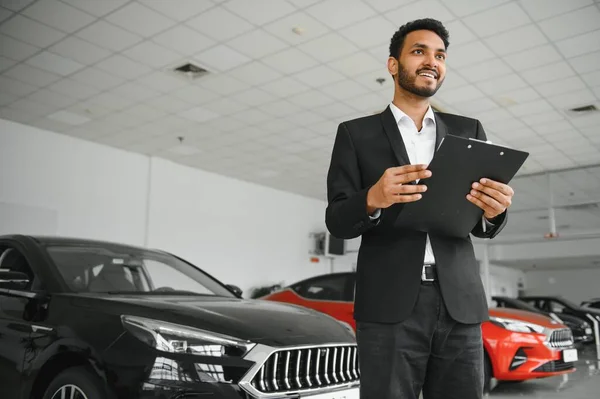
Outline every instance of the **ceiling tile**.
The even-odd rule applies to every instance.
[[[202,52],[193,57],[200,62],[215,71],[223,72],[224,71],[230,70],[251,61],[251,59],[245,55],[240,53],[228,46],[220,44]]]
[[[388,20],[379,15],[358,23],[349,26],[340,30],[339,33],[343,36],[348,39],[360,48],[366,49],[379,44],[388,44],[397,27]]]
[[[329,67],[349,77],[351,77],[371,71],[380,70],[386,67],[385,60],[376,60],[370,53],[362,51],[363,52],[357,52],[349,56],[333,61],[328,64]]]
[[[151,68],[145,65],[141,64],[121,55],[117,54],[96,64],[96,67],[113,74],[126,79],[135,79],[148,73],[151,72]]]
[[[253,25],[221,7],[215,7],[187,21],[186,24],[192,28],[214,39],[221,41],[227,40],[253,29]]]
[[[373,8],[380,13],[383,13],[390,10],[395,9],[409,3],[413,2],[415,0],[369,0],[368,5]]]
[[[489,98],[485,98],[479,98],[475,100],[472,100],[464,102],[458,102],[453,105],[459,110],[463,112],[467,115],[471,113],[477,112],[481,112],[496,109],[499,105]]]
[[[17,61],[21,61],[29,57],[39,51],[39,48],[25,43],[7,36],[0,34],[0,47],[2,56],[4,56],[10,59]]]
[[[255,0],[251,2],[244,0],[230,0],[224,4],[224,7],[246,20],[258,26],[260,26],[290,14],[295,11],[295,7],[286,2],[283,2],[279,0]]]
[[[307,109],[311,109],[323,106],[324,105],[329,104],[335,101],[334,99],[324,94],[320,91],[313,89],[287,98],[290,102],[300,107]]]
[[[100,17],[105,15],[113,11],[129,2],[131,0],[104,0],[100,1],[96,0],[60,0],[63,2],[68,3],[73,6],[78,8],[90,14]]]
[[[250,106],[259,106],[263,104],[268,103],[276,99],[274,96],[262,90],[255,88],[249,90],[243,91],[231,97],[235,100]]]
[[[203,105],[202,107],[215,112],[223,116],[228,115],[232,116],[241,112],[248,109],[249,106],[240,102],[233,100],[230,98],[225,97],[220,99],[209,102]]]
[[[560,79],[552,82],[541,84],[536,85],[537,91],[544,96],[547,97],[584,89],[586,87],[585,84],[579,76],[575,76],[568,78],[564,79]]]
[[[214,3],[208,0],[177,0],[177,4],[175,7],[170,1],[142,0],[137,0],[142,4],[172,19],[180,22],[188,19],[214,6]]]
[[[584,33],[600,29],[600,10],[597,6],[593,5],[592,6],[581,9],[546,20],[539,23],[541,28],[551,41],[556,41]]]
[[[253,125],[270,119],[271,117],[270,115],[258,109],[254,108],[255,109],[248,109],[244,111],[232,113],[230,116],[240,121],[245,124],[249,125]]]
[[[269,66],[284,74],[293,74],[302,70],[308,69],[317,65],[318,61],[295,48],[291,47],[289,48],[264,58],[263,62]]]
[[[29,98],[37,102],[51,105],[55,105],[60,108],[65,108],[70,106],[80,101],[70,96],[61,94],[44,88],[33,93],[29,95]]]
[[[295,45],[314,39],[323,35],[329,31],[329,30],[326,26],[304,12],[297,12],[283,18],[268,24],[262,28],[289,44]]]
[[[47,25],[55,29],[70,33],[74,32],[93,22],[95,18],[88,14],[56,0],[45,0],[36,2],[25,10],[22,14]]]
[[[299,73],[294,76],[295,78],[309,86],[314,87],[318,87],[333,83],[341,80],[344,78],[339,73],[332,69],[326,66],[322,65],[307,70]]]
[[[133,2],[108,15],[105,19],[110,22],[125,29],[147,38],[167,29],[175,24],[175,21],[160,14],[153,10],[138,3]],[[137,21],[134,23],[131,21]]]
[[[600,51],[572,58],[571,57],[568,61],[571,65],[577,72],[581,74],[598,70],[600,70]]]
[[[567,39],[556,42],[555,44],[561,53],[568,58],[577,56],[588,53],[594,52],[600,50],[600,30],[593,32],[591,32]]]
[[[254,59],[258,59],[270,54],[275,53],[289,46],[288,45],[274,36],[260,29],[256,29],[243,35],[241,35],[227,42],[227,45],[241,53]]]
[[[37,86],[41,87],[46,86],[60,79],[61,76],[24,64],[20,64],[4,72],[4,76]]]
[[[153,68],[162,68],[175,63],[181,59],[181,56],[177,53],[150,41],[145,41],[136,45],[129,49],[125,50],[122,54],[136,61],[144,64]]]
[[[460,74],[466,78],[469,82],[477,82],[505,75],[511,73],[511,69],[504,61],[497,59],[492,59],[494,60],[485,61],[479,64],[465,67],[459,69]]]
[[[512,90],[498,94],[493,96],[494,100],[499,104],[503,106],[507,106],[529,102],[540,98],[540,96],[535,90],[530,87],[527,87],[522,89]]]
[[[16,12],[21,10],[32,3],[35,0],[2,0],[1,6]]]
[[[145,101],[157,95],[155,91],[142,85],[131,82],[127,82],[111,90],[113,94],[127,98],[137,102]]]
[[[178,25],[168,30],[153,37],[152,40],[157,43],[167,48],[178,52],[187,56],[190,56],[208,48],[214,45],[215,41],[200,33],[184,25]]]
[[[27,124],[32,121],[39,117],[29,112],[8,107],[0,108],[0,118],[9,120],[14,121],[20,123]]]
[[[535,25],[528,25],[510,31],[487,38],[485,41],[489,48],[497,54],[503,56],[545,44],[549,41]]]
[[[157,72],[152,72],[136,80],[136,82],[142,85],[155,90],[162,93],[167,93],[171,91],[175,90],[188,85],[190,82],[177,76],[172,75],[165,71],[155,71]]]
[[[519,73],[528,83],[533,84],[543,83],[573,76],[575,74],[572,68],[566,62],[562,61],[557,63],[549,65],[546,65],[542,68],[538,68]]]
[[[480,37],[486,37],[510,30],[531,23],[530,19],[520,6],[514,2],[509,3],[463,18],[463,22]]]
[[[261,85],[275,80],[282,75],[260,62],[256,61],[237,68],[230,72],[231,76],[248,84],[253,85]]]
[[[382,101],[381,97],[374,93],[367,93],[367,94],[350,98],[344,100],[343,103],[349,106],[362,113],[371,114],[377,112],[381,112],[388,104]]]
[[[570,122],[566,120],[556,122],[532,125],[532,129],[543,136],[546,136],[551,134],[560,132],[561,133],[566,131],[570,131],[575,130],[573,126]]]
[[[104,92],[94,96],[89,100],[90,102],[112,110],[119,110],[127,108],[133,105],[133,101],[127,98],[117,96],[109,92]]]
[[[591,73],[585,74],[581,76],[584,81],[591,87],[593,87],[600,86],[600,70]]]
[[[297,48],[305,52],[314,58],[324,63],[353,53],[359,50],[358,48],[348,40],[336,33],[331,33],[317,39],[301,44]]]
[[[394,24],[406,23],[406,22],[420,18],[433,18],[445,23],[455,19],[454,15],[440,1],[434,0],[422,0],[385,12],[383,15]],[[397,28],[396,28],[387,35],[387,40],[389,41]]]
[[[220,95],[229,95],[243,91],[250,87],[247,83],[245,83],[226,74],[220,74],[216,75],[209,75],[202,78],[198,83],[198,85]]]
[[[588,89],[587,89],[566,93],[551,97],[548,98],[548,101],[561,110],[573,108],[588,105],[597,102],[597,101],[593,93]]]
[[[364,3],[358,2],[349,2],[346,0],[324,0],[304,10],[309,14],[332,29],[338,29],[368,18],[374,15],[375,11]]]
[[[211,91],[201,87],[193,85],[195,86],[185,86],[170,93],[170,95],[194,105],[200,105],[222,98],[219,94],[214,93]]]
[[[561,121],[565,119],[561,114],[555,111],[550,112],[546,112],[533,115],[527,117],[527,121],[530,126],[533,126],[537,124],[547,123]]]
[[[190,108],[190,104],[174,97],[170,95],[166,95],[162,96],[156,97],[149,99],[144,103],[161,110],[168,113],[176,113]],[[156,87],[152,87],[156,90],[160,90]]]
[[[457,88],[450,89],[439,93],[438,95],[442,100],[450,103],[459,102],[463,102],[473,100],[479,98],[485,97],[484,93],[473,85],[468,85]]]
[[[220,116],[217,113],[202,107],[196,107],[185,111],[178,113],[179,116],[188,119],[198,122],[205,122]]]
[[[592,0],[572,0],[568,1],[556,0],[519,0],[519,3],[524,10],[530,15],[533,20],[538,21],[557,15],[561,15],[569,11],[581,8],[594,3]]]
[[[16,110],[24,111],[36,116],[46,116],[56,111],[57,107],[54,105],[50,105],[36,102],[27,98],[25,98],[16,101],[10,104],[9,107]]]
[[[447,2],[446,7],[454,14],[460,17],[464,17],[472,14],[481,12],[498,6],[510,0],[479,0],[474,2],[470,0],[451,0],[453,1]]]
[[[86,85],[82,83],[69,78],[65,78],[49,86],[48,85],[48,89],[67,95],[67,96],[74,97],[81,100],[86,99],[98,94],[99,90],[90,86]]]
[[[527,50],[505,56],[504,59],[509,65],[518,71],[520,71],[531,68],[539,68],[540,65],[546,65],[554,63],[562,59],[562,57],[554,48],[551,44],[548,44],[537,47],[528,49]]]
[[[475,115],[483,122],[487,123],[500,120],[504,120],[514,118],[514,116],[504,109],[500,108],[499,108],[483,112],[479,112]],[[485,123],[484,126],[485,128]]]
[[[328,85],[320,87],[320,91],[335,99],[340,100],[364,94],[368,91],[366,87],[354,81],[350,80],[341,80],[341,81]]]
[[[507,110],[514,115],[518,117],[525,117],[524,120],[529,115],[535,114],[543,112],[549,112],[554,110],[553,106],[544,99],[540,99],[534,101],[507,107]]]
[[[286,98],[290,96],[304,91],[310,89],[307,85],[300,82],[298,80],[291,77],[283,77],[272,82],[261,85],[261,89],[262,89],[274,95],[279,97]]]
[[[32,57],[26,61],[27,64],[64,76],[69,75],[85,67],[84,65],[67,58],[57,55],[47,51],[44,51]]]
[[[492,79],[486,82],[477,83],[477,86],[485,93],[489,95],[494,95],[506,92],[512,90],[520,89],[528,86],[528,83],[524,81],[521,77],[516,74],[510,74],[505,76],[497,78]]]
[[[141,41],[141,37],[102,20],[101,20],[83,29],[76,34],[76,36],[110,50],[117,51],[121,51]]]
[[[66,57],[85,65],[93,64],[110,55],[110,52],[107,50],[73,36],[70,36],[49,48],[50,52]]]
[[[496,57],[481,41],[475,41],[455,47],[454,49],[449,51],[447,63],[450,68],[457,68],[476,65],[482,62]]]
[[[476,40],[477,38],[466,26],[461,20],[455,20],[445,25],[450,34],[450,50],[455,46],[467,43]]]
[[[6,92],[2,91],[1,93],[0,91],[0,107],[5,106],[19,99],[19,96]]]
[[[35,21],[20,15],[16,15],[16,16],[7,21],[3,22],[0,26],[0,33],[10,36],[16,39],[38,47],[45,48],[57,42],[66,36],[64,33]]]

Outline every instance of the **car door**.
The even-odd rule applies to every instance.
[[[10,398],[21,398],[22,373],[25,356],[29,348],[30,337],[32,332],[31,324],[24,319],[28,309],[29,299],[9,296],[4,293],[0,293],[0,385],[3,397]],[[33,273],[25,257],[19,250],[12,246],[0,243],[0,270],[25,272],[33,283]]]
[[[354,326],[352,293],[349,289],[349,282],[350,274],[335,274],[321,276],[308,280],[298,286],[293,287],[297,294],[302,298],[299,304],[325,313],[337,319],[348,323]]]

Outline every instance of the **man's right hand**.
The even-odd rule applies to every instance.
[[[428,188],[424,185],[405,184],[421,179],[427,178],[431,176],[431,172],[426,169],[428,165],[406,165],[398,167],[392,167],[387,169],[375,185],[370,188],[367,195],[367,210],[370,216],[378,209],[382,209],[387,208],[396,203],[405,203],[417,201],[421,198],[421,194]]]

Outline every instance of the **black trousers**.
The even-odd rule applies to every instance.
[[[442,299],[437,283],[422,283],[415,309],[409,318],[400,323],[386,324],[357,321],[357,338],[361,378],[360,399],[418,399],[422,390],[424,399],[481,399],[483,395],[483,380],[484,376],[483,357],[483,345],[480,324],[462,324],[455,321],[449,316]]]

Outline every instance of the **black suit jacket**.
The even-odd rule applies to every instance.
[[[410,163],[399,129],[389,105],[383,113],[344,122],[339,125],[333,149],[327,178],[328,204],[326,211],[326,224],[331,234],[339,238],[350,239],[362,236],[358,257],[354,316],[356,320],[390,323],[402,321],[410,315],[418,295],[426,244],[426,233],[399,227],[395,222],[404,205],[396,204],[383,210],[378,221],[371,221],[366,208],[367,191],[376,183],[387,168]],[[437,266],[438,279],[446,306],[450,314],[455,320],[465,323],[477,323],[488,319],[488,308],[485,294],[470,236],[459,238],[435,235],[429,235]],[[436,150],[444,136],[449,133],[454,135],[486,140],[486,136],[481,124],[478,120],[450,114],[435,113],[436,125]],[[494,227],[484,232],[480,222],[473,226],[472,235],[483,238],[492,238],[497,235],[507,222],[506,212],[494,220]]]

